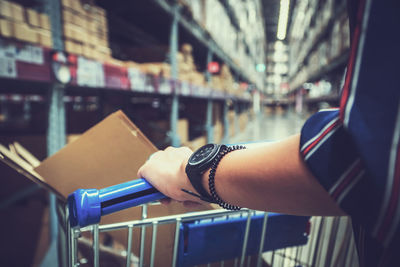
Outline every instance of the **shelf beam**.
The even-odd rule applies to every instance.
[[[347,62],[349,55],[349,51],[347,50],[341,55],[335,59],[329,64],[319,69],[320,70],[308,76],[306,80],[302,83],[298,85],[295,85],[295,88],[287,93],[287,95],[289,95],[293,93],[299,89],[303,83],[310,82],[314,82],[322,78],[322,77],[338,70],[341,68],[344,68]]]

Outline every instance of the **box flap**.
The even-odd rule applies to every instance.
[[[65,201],[65,198],[54,188],[46,182],[44,178],[34,171],[33,166],[31,165],[14,152],[16,152],[16,148],[13,153],[13,151],[9,150],[4,146],[0,144],[0,160],[13,169],[19,173],[23,175],[32,181],[40,185],[51,192],[55,193],[60,199]],[[14,146],[9,146],[12,147]]]
[[[127,117],[123,112],[119,111],[110,115],[102,121],[87,131],[75,141],[69,144],[52,156],[43,161],[35,170],[45,179],[47,183],[61,193],[65,198],[75,190],[80,188],[85,189],[94,188],[99,189],[131,180],[136,178],[137,171],[140,167],[157,149]]]
[[[15,150],[18,154],[19,155],[28,162],[31,166],[36,167],[40,165],[40,161],[32,154],[20,144],[18,142],[14,142],[13,145],[13,146]]]

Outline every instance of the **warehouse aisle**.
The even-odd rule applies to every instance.
[[[232,138],[231,143],[235,143],[261,141],[268,141],[279,140],[294,134],[299,133],[304,123],[309,116],[307,115],[297,114],[294,110],[290,109],[286,111],[278,111],[261,114],[257,118],[250,122],[247,128],[243,132]]]

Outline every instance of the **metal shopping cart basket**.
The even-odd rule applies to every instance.
[[[222,267],[229,260],[233,261],[234,266],[262,266],[262,252],[303,245],[306,244],[308,239],[309,217],[285,215],[247,210],[234,211],[220,210],[213,210],[153,218],[147,218],[147,203],[165,197],[142,178],[122,184],[99,190],[94,189],[84,190],[80,189],[71,194],[68,200],[69,214],[68,241],[69,266],[79,266],[81,262],[78,258],[78,241],[82,233],[91,233],[93,241],[91,245],[93,260],[89,260],[93,266],[101,266],[100,255],[99,233],[127,229],[127,244],[125,256],[126,266],[154,266],[157,253],[156,249],[158,226],[172,223],[175,227],[172,261],[166,262],[164,266],[192,266],[220,262]],[[142,219],[105,225],[99,225],[101,216],[137,205],[142,205]],[[146,229],[152,230],[150,257],[147,263],[144,258],[145,238]],[[132,237],[133,231],[140,231],[140,251],[138,257],[132,254]]]

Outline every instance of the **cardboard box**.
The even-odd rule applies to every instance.
[[[24,8],[20,5],[16,3],[12,2],[10,2],[11,9],[12,19],[17,22],[24,22],[25,20],[24,12]]]
[[[72,7],[71,2],[71,0],[62,0],[61,3],[63,7],[67,7],[71,8]]]
[[[22,23],[14,23],[14,37],[19,40],[34,43],[38,43],[38,35],[35,29],[32,28],[27,25],[28,24]]]
[[[71,39],[73,39],[74,34],[73,31],[74,30],[72,25],[70,24],[68,24],[64,23],[63,28],[64,37]]]
[[[85,13],[85,11],[82,5],[80,0],[70,0],[70,5],[71,9],[78,13],[83,14]]]
[[[53,44],[52,41],[52,36],[50,31],[42,29],[40,29],[39,31],[38,29],[38,34],[39,42],[42,46],[51,48]]]
[[[83,56],[87,57],[88,58],[94,58],[94,54],[93,53],[94,47],[93,47],[89,45],[84,45],[83,48]]]
[[[74,42],[69,40],[65,40],[64,43],[64,47],[66,52],[71,53],[75,53],[75,49]]]
[[[49,16],[46,14],[39,14],[40,27],[47,30],[51,30],[51,26]]]
[[[178,122],[177,126],[177,130],[181,143],[185,143],[188,142],[189,138],[189,123],[187,119],[179,119]]]
[[[73,23],[74,19],[74,14],[68,9],[63,9],[62,12],[62,18],[65,26],[66,23]]]
[[[83,28],[69,23],[65,23],[63,26],[64,32],[64,37],[65,37],[72,40],[83,43],[88,43],[88,38],[87,34]]]
[[[207,138],[205,136],[201,136],[201,137],[196,138],[190,141],[185,144],[184,145],[188,147],[194,151],[201,147],[202,146],[206,144],[207,144]]]
[[[40,27],[40,21],[38,12],[35,11],[35,10],[27,8],[26,11],[27,23],[32,26],[35,27]]]
[[[0,0],[0,16],[3,17],[7,18],[12,19],[12,12],[11,3],[6,1]]]
[[[244,131],[246,128],[249,121],[249,116],[247,112],[244,112],[239,115],[239,127],[240,131]]]
[[[13,37],[13,27],[12,22],[7,20],[3,19],[0,18],[0,36],[7,37]]]

